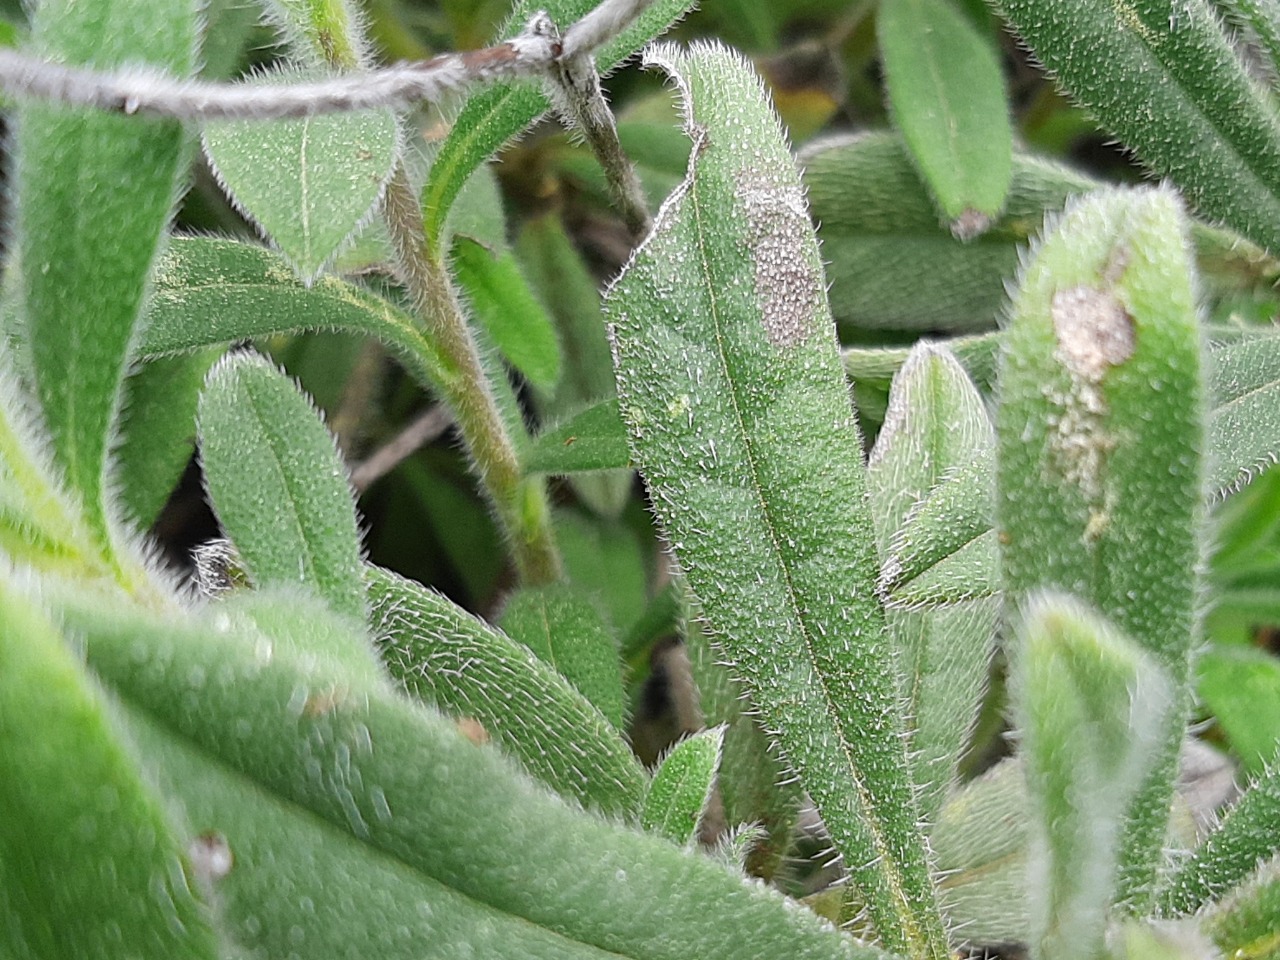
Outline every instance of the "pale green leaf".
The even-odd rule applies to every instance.
[[[431,389],[449,376],[449,367],[414,325],[414,319],[382,298],[337,278],[322,276],[308,288],[298,281],[288,264],[278,255],[262,248],[225,239],[175,239],[158,265],[145,326],[138,350],[145,357],[166,356],[207,346],[310,330],[333,330],[374,337],[390,348],[420,384]]]
[[[654,230],[611,289],[607,302],[617,367],[621,411],[655,511],[716,641],[816,804],[854,882],[864,893],[881,943],[925,957],[946,955],[910,784],[886,625],[875,595],[876,557],[857,431],[828,312],[817,247],[788,148],[756,78],[738,57],[717,46],[698,46],[688,53],[663,45],[648,56],[672,75],[682,97],[695,144],[687,180],[665,205]],[[857,688],[857,698],[834,694]]]
[[[990,465],[996,439],[983,399],[956,359],[945,350],[923,343],[916,347],[893,381],[883,425],[868,463],[868,492],[884,563],[880,581],[884,590],[887,566],[902,563],[896,558],[907,521],[941,484],[974,463],[986,463],[985,475],[977,473],[962,494],[967,502],[990,505],[994,478]],[[980,705],[993,650],[999,603],[993,598],[982,598],[926,610],[888,609],[887,618],[895,642],[901,693],[907,706],[913,777],[919,791],[920,813],[925,822],[932,822],[955,778],[956,769]],[[989,555],[991,580],[998,578],[994,555]]]
[[[1196,661],[1197,695],[1204,708],[1213,715],[1233,752],[1240,760],[1246,772],[1256,775],[1280,753],[1280,659],[1261,649],[1209,649]]]
[[[38,397],[56,461],[70,489],[82,497],[88,523],[104,544],[111,541],[105,483],[108,449],[121,401],[122,385],[152,263],[172,215],[188,155],[188,137],[177,122],[108,115],[104,112],[33,103],[21,107],[16,116],[14,185],[19,302]],[[69,0],[48,0],[34,14],[29,52],[67,65],[83,64],[100,70],[149,67],[183,78],[193,74],[197,39],[197,5],[189,0],[108,0],[90,5]]]
[[[883,0],[878,11],[877,28],[888,98],[895,124],[953,233],[965,241],[985,231],[1001,212],[1012,177],[1012,136],[1000,62],[992,44],[951,0]]]
[[[367,568],[373,638],[390,673],[412,696],[461,720],[476,722],[535,778],[587,808],[634,819],[640,808],[647,778],[616,728],[583,694],[528,649],[436,593],[377,567]]]
[[[273,885],[273,851],[285,844],[278,876],[309,872],[384,921],[381,907],[406,920],[406,899],[417,909],[418,956],[456,956],[447,947],[464,944],[470,953],[501,942],[490,929],[511,933],[522,950],[527,936],[534,956],[655,960],[772,958],[784,953],[799,960],[879,957],[766,889],[744,883],[714,863],[697,860],[663,842],[587,815],[519,775],[501,752],[472,743],[447,720],[391,691],[334,670],[331,663],[270,646],[261,635],[172,618],[123,621],[82,606],[68,613],[85,637],[90,667],[166,742],[185,769],[202,772],[215,802],[197,804],[202,826],[224,832],[231,850],[247,854],[226,879],[244,870],[231,912],[258,942],[301,949],[311,924],[335,941],[315,943],[315,953],[330,956],[336,943],[352,943],[328,918],[302,919],[310,912],[292,884]],[[263,810],[263,821],[245,819],[238,786],[248,786]],[[348,852],[363,883],[346,879],[341,868]],[[269,918],[298,917],[288,928],[264,931]],[[311,861],[309,838],[331,848]],[[405,934],[385,934],[405,951]],[[268,876],[260,883],[252,876],[261,862]],[[333,901],[332,893],[311,903],[313,910]],[[431,934],[438,926],[447,939],[442,947]],[[521,955],[505,946],[499,956]]]
[[[226,357],[211,373],[199,406],[199,431],[202,463],[209,495],[222,526],[238,550],[251,581],[259,586],[306,583],[336,610],[363,622],[366,608],[359,534],[347,475],[332,438],[307,399],[290,380],[257,354],[241,353]]]
[[[370,216],[380,199],[398,156],[399,138],[395,116],[389,109],[274,121],[222,121],[205,125],[204,146],[219,182],[235,204],[283,254],[306,284],[312,282]],[[300,75],[292,71],[271,75],[270,83],[296,81]]]
[[[1070,95],[1084,105],[1108,131],[1160,175],[1172,179],[1204,216],[1224,223],[1271,251],[1280,249],[1280,129],[1275,108],[1232,47],[1217,11],[1209,0],[1133,0],[1119,5],[1111,0],[1000,0],[999,8],[1036,57]]]
[[[199,879],[162,799],[145,783],[136,758],[118,731],[111,708],[45,614],[9,583],[0,585],[0,809],[0,954],[32,960],[61,960],[72,957],[128,957],[140,960],[167,960],[172,957],[212,960],[222,955],[208,909],[198,897]]]
[[[587,592],[608,612],[611,623],[620,636],[633,629],[644,613],[648,604],[649,569],[652,546],[648,536],[643,536],[624,521],[589,517],[577,511],[561,510],[556,513],[554,521],[569,581]]]
[[[1100,192],[1073,204],[1032,252],[1014,297],[999,378],[998,438],[999,531],[1004,575],[1013,602],[1042,587],[1063,590],[1087,602],[1165,668],[1178,694],[1151,775],[1134,800],[1125,831],[1119,896],[1137,907],[1149,896],[1161,860],[1182,728],[1189,710],[1189,655],[1196,642],[1202,501],[1203,395],[1200,334],[1184,218],[1177,198],[1166,189]]]
[[[645,829],[663,836],[682,846],[692,845],[697,839],[697,830],[711,800],[725,734],[724,727],[718,726],[697,733],[676,745],[661,762],[649,787],[641,814],[641,824]]]
[[[1119,845],[1126,809],[1151,767],[1160,762],[1161,744],[1176,694],[1159,663],[1086,606],[1062,595],[1036,595],[1024,603],[1019,646],[1012,658],[1012,699],[1028,786],[1030,833],[1026,888],[1030,897],[1031,955],[1048,960],[1094,960],[1103,945],[1106,917],[1117,885]]]
[[[507,599],[498,626],[511,638],[525,645],[541,660],[566,679],[620,731],[624,728],[624,706],[618,642],[598,607],[582,591],[568,585],[558,584],[544,587],[520,589]]]
[[[969,375],[980,388],[987,389],[994,383],[1000,343],[999,333],[992,333],[955,337],[939,341],[961,364]],[[846,373],[852,381],[889,382],[911,353],[912,347],[843,347],[841,351]]]

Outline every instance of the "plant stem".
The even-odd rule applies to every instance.
[[[528,584],[546,584],[561,577],[561,564],[550,526],[550,512],[542,479],[522,474],[515,441],[502,416],[452,282],[439,251],[427,244],[420,207],[402,166],[397,169],[387,186],[384,215],[416,313],[449,369],[439,385],[444,400],[453,411],[482,487],[508,537],[521,580]]]

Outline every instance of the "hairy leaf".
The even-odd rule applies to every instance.
[[[951,0],[883,0],[878,11],[877,26],[887,93],[894,120],[912,157],[954,234],[966,240],[984,231],[1001,212],[1012,177],[1012,133],[1004,93],[1001,66],[993,46]]]
[[[1033,252],[1014,299],[999,381],[999,528],[1004,576],[1015,603],[1043,586],[1063,590],[1085,601],[1161,663],[1179,693],[1148,781],[1136,795],[1124,838],[1119,896],[1137,907],[1149,896],[1161,858],[1176,764],[1189,704],[1189,657],[1196,641],[1197,569],[1200,557],[1202,416],[1201,349],[1183,215],[1173,194],[1163,189],[1099,193],[1075,203]]]
[[[1210,370],[1213,404],[1207,425],[1208,487],[1213,496],[1223,497],[1245,485],[1263,470],[1280,459],[1280,338],[1266,337],[1224,345],[1213,351]]]
[[[70,614],[86,635],[89,665],[139,716],[214,776],[252,785],[264,808],[264,824],[245,830],[236,813],[204,808],[224,822],[230,847],[253,851],[266,862],[278,844],[320,835],[331,845],[346,843],[361,876],[376,882],[390,871],[396,875],[388,890],[341,882],[347,897],[375,903],[385,896],[404,902],[405,886],[429,894],[417,902],[419,931],[441,923],[456,944],[466,938],[447,918],[434,919],[465,899],[471,902],[463,921],[485,916],[508,931],[519,920],[542,956],[552,956],[556,937],[562,939],[565,956],[591,958],[605,954],[648,960],[769,958],[783,953],[798,958],[877,957],[770,891],[743,883],[715,864],[690,857],[667,844],[586,815],[520,775],[499,752],[473,743],[450,721],[382,687],[335,670],[331,661],[300,657],[280,647],[264,657],[262,636],[213,626],[136,618],[128,624],[82,608]],[[286,914],[297,900],[290,886],[262,886],[257,910],[237,896],[240,915]],[[285,814],[294,822],[282,837],[266,832]],[[322,855],[315,870],[340,876],[340,868]],[[427,935],[418,946],[432,955],[435,941]],[[285,852],[285,864],[297,864],[296,852]],[[432,896],[443,886],[454,896]]]
[[[105,482],[108,448],[121,402],[121,389],[151,267],[171,215],[187,155],[187,138],[178,123],[108,115],[97,111],[31,104],[19,108],[14,149],[20,303],[36,388],[55,459],[71,489],[82,497],[88,522],[103,542],[110,543]],[[193,72],[197,39],[197,5],[189,0],[114,0],[92,4],[53,0],[40,4],[32,23],[31,52],[65,64],[82,64],[104,70],[147,64],[181,78]]]
[[[1018,246],[1040,229],[1046,213],[1061,209],[1070,196],[1090,192],[1097,184],[1066,167],[1023,153],[1014,154],[1012,179],[1002,216],[981,236],[965,244],[938,223],[937,211],[897,135],[877,133],[821,141],[802,156],[811,212],[818,226],[836,320],[851,327],[960,332],[993,329],[1004,305],[1006,284],[1017,274]]]
[[[1259,862],[1280,853],[1280,840],[1274,825],[1280,821],[1280,767],[1274,766],[1246,790],[1214,832],[1209,835],[1190,858],[1181,865],[1165,886],[1160,901],[1162,912],[1173,916],[1190,914],[1219,898],[1244,881]]]
[[[700,732],[677,744],[661,762],[650,785],[641,814],[641,824],[648,830],[666,837],[680,845],[689,845],[697,841],[697,829],[710,801],[723,746],[724,728],[718,726]]]
[[[256,120],[211,122],[204,128],[204,146],[217,179],[237,207],[277,247],[306,284],[310,284],[373,213],[397,160],[399,141],[396,117],[389,109],[266,122]],[[272,75],[271,82],[297,81],[301,75],[291,71]]]
[[[337,611],[364,622],[366,608],[359,534],[347,476],[331,435],[319,420],[309,400],[264,358],[248,352],[229,356],[211,371],[199,408],[200,447],[206,485],[223,528],[237,548],[252,582],[260,586],[303,583],[311,587]]]
[[[1202,923],[1224,956],[1252,960],[1277,960],[1280,956],[1280,926],[1276,923],[1280,915],[1280,858],[1273,858],[1260,865],[1255,873],[1243,884],[1215,907]]]
[[[1251,80],[1228,40],[1216,10],[1208,0],[1131,0],[1120,5],[1110,0],[999,0],[998,7],[1048,71],[1112,133],[1156,172],[1173,180],[1205,216],[1225,223],[1270,251],[1280,250],[1280,123],[1266,94]]]
[[[719,646],[817,805],[885,946],[939,958],[947,952],[925,860],[903,743],[887,629],[873,590],[876,559],[857,432],[830,321],[817,249],[788,149],[756,79],[739,58],[716,46],[698,47],[688,54],[666,45],[650,51],[649,60],[670,72],[682,96],[695,143],[688,178],[663,209],[653,232],[614,285],[608,297],[622,413],[655,511]],[[836,694],[857,687],[857,698]]]
[[[884,423],[868,463],[868,490],[881,553],[893,564],[892,548],[915,510],[943,481],[976,461],[989,465],[960,495],[973,502],[990,504],[993,477],[989,467],[996,439],[983,400],[957,361],[946,351],[923,343],[916,347],[894,380]],[[952,783],[981,699],[991,658],[999,603],[994,598],[983,598],[929,610],[890,609],[886,614],[898,650],[899,680],[910,720],[910,752],[923,820],[933,822]]]
[[[582,693],[524,646],[472,616],[442,596],[384,570],[372,566],[367,571],[373,636],[390,673],[413,696],[464,721],[473,721],[522,764],[531,775],[587,808],[632,819],[639,813],[647,777],[614,726]]]
[[[1025,601],[1020,645],[1012,660],[1013,698],[1027,780],[1031,819],[1027,888],[1031,903],[1031,952],[1037,957],[1088,960],[1100,955],[1105,933],[1105,920],[1117,879],[1119,841],[1126,809],[1153,762],[1159,762],[1159,746],[1175,693],[1159,664],[1104,620],[1078,602],[1062,596],[1040,595]]]
[[[107,702],[42,610],[7,583],[0,585],[0,808],[0,950],[8,956],[47,960],[75,957],[129,956],[145,960],[165,960],[176,956],[212,959],[223,955],[211,925],[211,916],[194,891],[198,879],[161,799],[143,782],[136,759],[121,738]]]
[[[624,729],[622,681],[618,645],[616,638],[596,605],[576,588],[561,584],[520,590],[508,598],[498,625],[509,637],[525,645],[541,660],[566,679],[618,729]]]

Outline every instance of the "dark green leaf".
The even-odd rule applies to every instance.
[[[536,437],[524,465],[529,472],[558,474],[626,468],[630,463],[626,429],[620,414],[617,399],[610,399],[599,402],[581,411],[564,423],[550,429]]]

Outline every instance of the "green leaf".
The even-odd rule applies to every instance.
[[[526,458],[525,469],[532,473],[566,474],[624,468],[630,464],[626,428],[621,416],[617,399],[611,399],[598,402],[582,410],[565,422],[543,432],[536,437]]]
[[[991,333],[949,338],[937,342],[948,350],[960,363],[974,382],[982,389],[989,389],[994,383],[1000,343],[999,333]],[[843,347],[841,352],[847,376],[855,383],[865,381],[886,382],[891,380],[911,353],[912,347]]]
[[[1207,0],[1190,0],[1172,6],[1167,0],[1135,0],[1119,5],[1109,0],[1000,0],[999,8],[1047,71],[1104,126],[1156,173],[1171,178],[1204,216],[1225,223],[1272,252],[1280,248],[1280,125],[1273,106],[1232,48],[1216,10]]]
[[[475,721],[535,778],[590,809],[633,820],[640,808],[647,777],[611,722],[568,681],[521,644],[462,610],[444,597],[377,567],[367,568],[373,638],[391,675],[414,697],[462,720]]]
[[[1215,907],[1203,921],[1203,927],[1225,956],[1244,960],[1278,960],[1280,956],[1280,882],[1280,858],[1274,858],[1259,865],[1256,872],[1226,899]]]
[[[661,762],[647,793],[641,815],[641,824],[645,829],[664,836],[683,847],[697,842],[697,830],[710,802],[720,760],[725,730],[722,725],[697,733],[676,745]]]
[[[217,180],[236,206],[279,249],[303,281],[309,285],[371,217],[389,179],[400,149],[396,117],[389,109],[274,121],[219,121],[204,126],[204,145]],[[297,81],[303,75],[293,70],[270,75],[269,83]]]
[[[939,895],[953,930],[967,942],[975,944],[1026,943],[1030,937],[1026,871],[1029,820],[1026,783],[1022,762],[1012,757],[960,788],[944,805],[929,835],[939,879]]]
[[[280,30],[288,44],[292,55],[307,62],[346,69],[358,66],[362,59],[362,16],[355,4],[345,0],[266,0],[263,4],[268,17]]]
[[[19,266],[20,307],[37,393],[55,459],[71,489],[83,499],[87,521],[104,544],[111,541],[105,479],[108,451],[121,401],[121,389],[152,263],[169,221],[187,161],[187,138],[179,123],[109,115],[98,111],[32,104],[19,107],[15,143],[16,253]],[[193,74],[197,36],[197,5],[189,0],[111,0],[87,5],[69,0],[52,0],[40,6],[33,20],[30,53],[68,65],[83,64],[101,70],[148,65],[178,78]]]
[[[1200,371],[1201,346],[1183,216],[1177,199],[1167,190],[1104,191],[1075,203],[1031,254],[1012,306],[999,381],[999,535],[1005,580],[1014,602],[1045,586],[1065,590],[1088,603],[1155,658],[1168,673],[1178,696],[1151,774],[1130,811],[1121,860],[1120,896],[1137,910],[1148,895],[1161,860],[1179,747],[1189,707],[1189,659],[1195,643],[1202,512],[1203,389]]]
[[[126,956],[154,960],[179,956],[212,960],[223,955],[210,924],[210,913],[194,892],[200,885],[162,802],[143,782],[136,760],[119,736],[110,708],[45,614],[7,583],[0,584],[0,805],[0,948],[8,956],[48,960],[76,957]]]
[[[192,354],[154,360],[141,367],[126,379],[120,443],[115,453],[118,486],[126,513],[143,530],[151,527],[176,486],[191,457],[195,444],[197,401],[209,369],[224,352],[221,348],[207,348]]]
[[[1061,209],[1070,196],[1090,192],[1097,183],[1064,166],[1023,153],[1014,154],[1012,178],[1002,216],[981,236],[965,244],[939,224],[936,208],[899,138],[893,134],[875,133],[822,141],[802,158],[812,217],[818,225],[835,320],[855,328],[947,332],[992,330],[1006,305],[1006,285],[1017,274],[1019,245],[1039,230],[1047,213]]]
[[[553,389],[562,372],[560,350],[550,317],[525,280],[513,255],[508,252],[493,253],[483,245],[466,237],[456,237],[453,243],[451,263],[458,283],[471,308],[474,319],[482,326],[505,358],[537,388]]]
[[[994,477],[990,468],[995,439],[984,401],[956,359],[943,349],[924,344],[917,346],[894,379],[885,420],[868,463],[868,492],[878,540],[887,566],[895,562],[895,549],[908,519],[941,483],[977,461],[987,466],[960,494],[966,501],[990,504]],[[909,718],[909,747],[922,818],[932,823],[953,781],[980,704],[993,651],[999,604],[994,598],[984,598],[928,610],[887,610],[887,619],[895,642],[901,691]],[[994,553],[989,556],[992,580],[998,578]]]
[[[1222,346],[1213,351],[1210,369],[1213,403],[1208,422],[1209,490],[1220,499],[1235,492],[1280,458],[1280,338],[1266,337]]]
[[[681,94],[695,144],[687,181],[665,205],[654,230],[611,289],[607,302],[617,366],[621,411],[655,511],[719,646],[817,805],[885,947],[942,958],[947,952],[924,855],[903,743],[887,630],[874,591],[876,560],[857,430],[829,317],[817,247],[788,149],[756,78],[736,55],[710,45],[687,54],[665,45],[648,56],[672,75]],[[833,694],[857,688],[857,698]]]
[[[331,664],[278,648],[264,657],[262,635],[166,620],[122,622],[86,606],[68,613],[86,636],[90,667],[152,728],[202,769],[215,790],[227,776],[253,788],[264,814],[246,824],[234,809],[201,807],[222,822],[233,854],[239,846],[270,867],[273,849],[312,836],[328,847],[346,846],[373,887],[337,878],[336,889],[380,918],[383,897],[419,910],[417,955],[436,955],[432,929],[439,923],[454,943],[468,941],[458,926],[477,926],[477,952],[486,944],[484,916],[523,948],[526,932],[537,957],[601,958],[606,954],[645,960],[772,958],[784,953],[799,960],[879,958],[763,887],[744,884],[714,863],[697,860],[659,840],[602,821],[560,801],[518,774],[500,752],[475,746],[449,721],[377,685],[334,671]],[[264,934],[267,919],[297,910],[300,899],[289,885],[254,884],[254,859],[249,859],[233,912],[258,939],[300,950],[310,922]],[[281,852],[286,865],[309,869],[311,845]],[[342,877],[327,852],[317,857],[317,879]],[[292,821],[289,832],[274,836],[268,831],[284,815]],[[448,913],[466,900],[471,903],[456,927]],[[316,918],[320,931],[334,931],[328,920]],[[517,957],[516,947],[504,947],[502,956]],[[255,906],[245,898],[254,891],[262,898]],[[316,953],[332,954],[322,942]]]
[[[611,623],[620,634],[634,628],[645,612],[648,604],[649,560],[652,550],[647,530],[643,536],[623,521],[589,517],[577,511],[561,510],[554,517],[569,582],[589,593],[608,612]]]
[[[1256,775],[1276,756],[1280,738],[1280,659],[1261,650],[1247,649],[1212,649],[1196,660],[1197,692],[1202,704],[1215,716],[1235,755],[1240,758],[1246,771]]]
[[[950,0],[884,0],[879,7],[877,27],[889,104],[904,141],[954,234],[965,241],[983,232],[1001,212],[1012,179],[1012,133],[1004,93],[1001,66],[991,43]]]
[[[498,83],[470,97],[458,116],[434,160],[422,197],[428,243],[438,244],[452,204],[471,174],[508,142],[552,106],[539,84],[529,81]],[[608,73],[686,14],[693,5],[692,0],[656,0],[622,34],[595,52],[594,61],[601,72]],[[499,34],[506,39],[516,36],[535,12],[542,9],[562,30],[595,8],[596,0],[519,0]]]
[[[237,548],[251,580],[258,586],[304,583],[313,588],[335,610],[364,622],[366,609],[359,534],[346,473],[333,441],[306,397],[265,359],[249,352],[228,356],[212,370],[199,406],[199,435],[206,486],[222,526]]]
[[[598,607],[579,590],[563,584],[521,589],[508,598],[498,624],[509,637],[525,645],[541,660],[566,679],[620,731],[624,726],[624,707],[618,643]]]
[[[552,314],[566,360],[560,381],[550,397],[535,393],[532,399],[543,423],[556,423],[597,401],[616,397],[612,359],[595,280],[556,216],[546,215],[526,222],[515,247],[526,274]],[[598,514],[617,517],[629,499],[635,478],[631,470],[621,470],[570,476],[569,481],[580,500]],[[625,431],[618,417],[619,436],[625,450]]]
[[[1224,895],[1247,878],[1259,862],[1280,854],[1280,839],[1274,826],[1280,821],[1280,767],[1273,766],[1252,784],[1230,810],[1217,828],[1177,870],[1167,883],[1160,898],[1160,909],[1167,916],[1189,915]]]
[[[716,653],[696,611],[686,601],[681,611],[682,633],[704,723],[720,726],[725,730],[716,782],[727,827],[731,830],[747,823],[756,826],[761,834],[748,853],[746,867],[751,874],[767,880],[778,871],[790,849],[791,835],[804,801],[803,789],[774,749],[741,685]],[[687,598],[688,590],[679,591]]]
[[[282,257],[262,248],[238,242],[207,238],[175,239],[158,265],[138,353],[146,357],[166,356],[213,345],[310,330],[333,330],[375,337],[394,351],[411,375],[424,387],[432,388],[450,376],[449,367],[417,329],[412,318],[379,296],[332,277],[322,276],[309,288],[300,283]]]
[[[1104,941],[1106,916],[1117,881],[1119,841],[1127,807],[1159,754],[1175,693],[1161,667],[1109,623],[1078,602],[1065,596],[1041,595],[1025,601],[1020,646],[1012,660],[1013,698],[1028,786],[1031,826],[1026,889],[1031,899],[1031,948],[1036,957],[1089,960],[1099,955]]]

